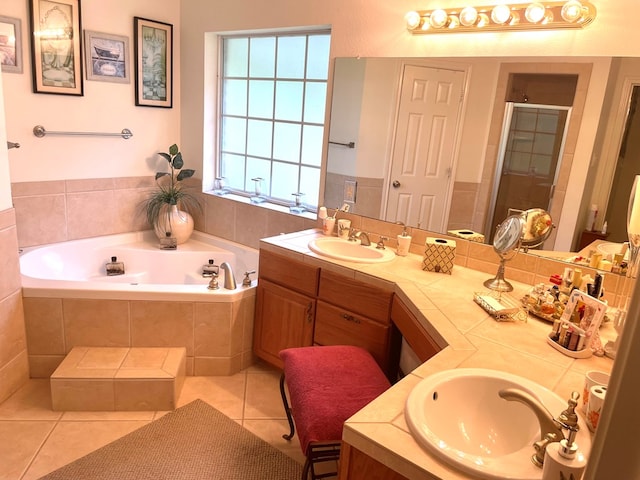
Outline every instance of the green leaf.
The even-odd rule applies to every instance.
[[[170,164],[171,162],[171,156],[169,154],[162,152],[160,152],[159,155],[166,159]]]
[[[170,154],[174,156],[178,154],[179,153],[179,149],[177,145],[175,144],[173,144],[169,149]]]
[[[181,153],[177,153],[173,159],[172,164],[174,168],[179,170],[180,169],[182,168],[184,164]]]
[[[176,176],[177,180],[180,181],[193,176],[195,172],[195,170],[191,169],[184,169]]]

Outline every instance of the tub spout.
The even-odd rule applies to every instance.
[[[224,270],[225,275],[224,282],[224,288],[230,290],[236,290],[236,283],[232,267],[228,262],[224,262],[220,265],[220,269]]]

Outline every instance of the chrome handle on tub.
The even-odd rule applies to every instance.
[[[344,319],[350,322],[352,322],[356,324],[360,324],[361,322],[360,320],[352,315],[346,313],[342,315]]]

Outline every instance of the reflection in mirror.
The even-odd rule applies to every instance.
[[[493,248],[500,258],[500,262],[497,273],[495,277],[484,282],[484,286],[492,290],[503,292],[508,292],[513,290],[513,286],[504,278],[505,263],[516,255],[525,231],[525,220],[522,214],[508,216],[497,228],[494,237],[493,244]]]
[[[548,193],[544,201],[507,207],[523,209],[541,207],[550,212],[558,223],[541,250],[528,252],[562,260],[573,256],[582,248],[587,212],[592,203],[599,203],[600,209],[596,230],[600,231],[604,220],[610,223],[620,209],[606,208],[617,160],[615,148],[622,140],[627,112],[618,106],[618,102],[629,104],[629,77],[640,78],[640,59],[597,57],[575,59],[571,57],[459,58],[337,58],[335,64],[329,142],[353,144],[355,149],[329,143],[323,204],[332,207],[349,201],[355,214],[394,222],[403,221],[411,226],[443,234],[453,231],[468,230],[490,243],[498,221],[507,216],[506,211],[491,221],[490,205],[496,186],[498,153],[504,113],[508,104],[551,105],[557,112],[557,123],[565,129],[545,144],[558,156],[544,164],[550,179],[536,183]],[[406,181],[396,176],[392,165],[398,157],[400,173],[412,172],[415,157],[438,156],[417,141],[416,124],[401,121],[400,112],[404,80],[413,74],[407,68],[415,66],[463,74],[463,89],[453,149],[447,151],[454,165],[427,163],[431,173],[441,175],[437,184],[445,189],[441,200],[436,193],[403,195]],[[529,173],[517,158],[515,164],[524,177]],[[453,80],[440,93],[457,91]],[[431,123],[441,139],[446,137],[436,123]],[[436,215],[427,215],[426,210],[441,215],[439,228]],[[408,213],[417,202],[418,215]],[[402,139],[412,139],[414,143],[405,143]],[[631,140],[639,135],[624,135]],[[538,147],[544,143],[528,142]],[[395,194],[399,201],[390,198]]]
[[[535,248],[543,244],[547,238],[551,235],[554,227],[551,216],[546,210],[539,208],[532,208],[521,213],[524,223],[520,246],[527,252],[529,248]]]

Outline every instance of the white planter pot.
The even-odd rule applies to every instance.
[[[178,209],[177,205],[167,205],[160,216],[154,230],[159,239],[166,238],[166,232],[171,232],[171,236],[176,238],[177,244],[181,244],[187,241],[191,235],[194,229],[194,222],[192,216],[188,213]]]

